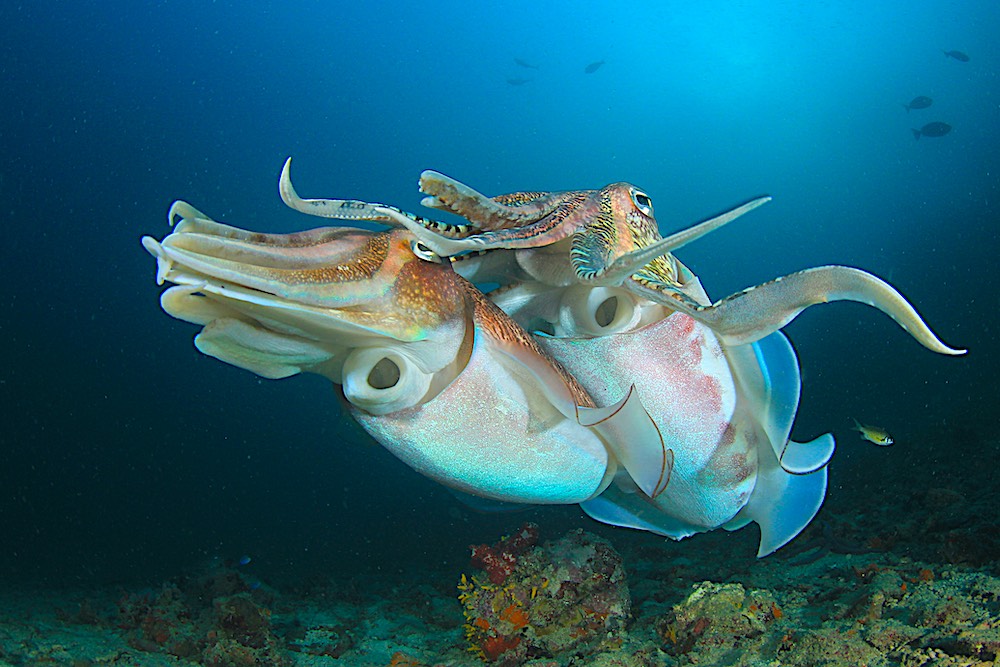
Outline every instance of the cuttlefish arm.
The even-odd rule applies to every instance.
[[[359,200],[314,198],[304,199],[298,195],[291,181],[290,174],[291,156],[284,163],[279,181],[279,194],[283,202],[292,209],[309,215],[336,220],[374,222],[394,227],[427,230],[446,239],[464,237],[474,232],[471,226],[462,224],[457,225],[425,218],[386,204],[364,202]]]
[[[247,231],[215,222],[187,203],[174,204],[167,217],[174,231],[161,241],[145,236],[142,244],[158,261],[157,281],[176,284],[161,295],[163,309],[175,317],[205,327],[194,341],[201,352],[268,378],[280,378],[311,371],[344,385],[345,396],[375,415],[418,402],[441,388],[434,384],[446,368],[462,364],[469,325],[466,292],[443,266],[418,260],[412,253],[412,236],[403,229],[379,234],[351,228],[323,228],[290,234],[265,234]],[[396,379],[386,387],[371,387],[368,378],[384,375],[383,369]]]
[[[714,231],[772,200],[771,196],[765,195],[751,200],[730,210],[661,239],[651,241],[646,245],[621,255],[606,267],[602,272],[600,278],[602,284],[616,285],[621,284],[630,277],[641,271],[656,259],[672,253],[678,249]],[[676,276],[671,276],[671,283],[676,283]]]
[[[433,170],[426,170],[421,174],[419,183],[421,191],[429,196],[424,198],[421,203],[427,207],[454,213],[468,220],[473,227],[485,231],[530,225],[552,214],[558,208],[573,198],[576,192],[515,192],[491,198],[456,180]]]
[[[922,345],[932,351],[948,355],[964,355],[967,350],[950,347],[938,338],[902,294],[880,278],[857,268],[833,265],[806,269],[739,292],[723,299],[710,306],[694,305],[647,284],[632,281],[626,285],[634,293],[677,309],[709,327],[728,345],[741,345],[755,342],[784,327],[809,306],[836,301],[853,301],[871,306],[885,313]]]

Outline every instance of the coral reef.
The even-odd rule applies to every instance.
[[[537,537],[537,526],[525,525],[515,536],[504,539],[491,547],[480,545],[472,548],[472,565],[479,568],[488,581],[462,575],[458,587],[466,621],[464,628],[470,651],[485,661],[503,665],[518,665],[528,658],[555,657],[566,654],[587,655],[605,647],[621,643],[621,634],[630,613],[630,596],[621,557],[606,540],[581,530],[574,531],[557,540],[531,548]]]
[[[993,469],[970,455],[947,466],[856,466],[853,480],[841,475],[844,491],[830,497],[816,520],[799,538],[766,559],[755,559],[757,536],[751,531],[709,533],[679,543],[594,525],[598,537],[576,529],[539,547],[537,526],[526,525],[494,544],[473,546],[472,568],[459,583],[461,604],[456,604],[454,584],[462,567],[453,560],[395,569],[315,571],[283,583],[278,591],[249,579],[246,567],[214,567],[197,576],[180,577],[154,589],[122,595],[112,587],[63,589],[6,581],[0,588],[0,665],[57,665],[75,667],[108,664],[179,667],[202,665],[290,665],[296,667],[473,667],[485,664],[507,667],[681,667],[694,664],[736,667],[987,667],[1000,661],[1000,552],[993,511],[996,501]],[[979,441],[974,451],[1000,456],[1000,443]],[[544,527],[559,522],[540,510]],[[457,560],[464,557],[461,541],[452,550]]]
[[[484,570],[492,584],[500,585],[513,572],[517,564],[517,558],[535,545],[538,539],[538,525],[531,523],[526,523],[513,535],[504,537],[495,544],[490,546],[483,544],[469,546],[472,552],[471,559],[472,567]]]
[[[678,605],[661,621],[659,632],[664,641],[664,650],[668,653],[677,656],[689,654],[697,644],[709,662],[735,650],[745,651],[752,646],[758,646],[763,643],[763,636],[768,630],[768,625],[782,619],[784,613],[769,592],[756,590],[747,591],[739,583],[721,584],[703,582],[697,586],[684,602]]]
[[[210,667],[239,667],[265,664],[279,666],[288,664],[283,643],[274,633],[271,626],[271,612],[266,603],[271,600],[272,594],[248,583],[234,570],[223,567],[213,569],[201,577],[165,584],[157,594],[125,595],[119,600],[117,627],[125,633],[128,644],[139,651],[168,654],[180,658],[191,659]]]

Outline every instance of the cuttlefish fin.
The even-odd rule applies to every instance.
[[[624,467],[639,488],[650,498],[656,498],[668,485],[672,471],[674,459],[673,451],[666,448],[661,433],[642,403],[633,384],[626,396],[614,405],[602,408],[578,408],[578,421],[582,425],[594,428],[608,444],[619,463]]]
[[[442,487],[465,506],[478,513],[489,514],[523,511],[535,507],[535,505],[524,503],[518,503],[510,501],[502,501],[478,496],[446,486]]]
[[[950,355],[966,354],[966,350],[949,347],[933,333],[914,308],[901,294],[885,281],[860,269],[843,266],[823,266],[800,271],[748,289],[725,298],[711,306],[699,306],[692,308],[678,308],[710,328],[729,346],[752,343],[784,327],[809,306],[836,301],[853,301],[869,305],[888,315],[918,342],[933,352]]]
[[[835,440],[832,434],[826,433],[809,442],[804,443],[788,440],[779,458],[780,465],[786,472],[796,475],[803,475],[812,473],[826,466],[830,461],[835,451]]]
[[[625,473],[619,471],[614,481],[606,490],[596,497],[579,504],[584,512],[596,521],[615,526],[643,530],[676,540],[682,539],[706,530],[706,528],[691,525],[674,518],[662,511],[658,506],[635,487],[635,482]]]
[[[797,356],[787,337],[782,332],[775,332],[749,346],[753,354],[753,362],[748,364],[733,363],[734,370],[749,402],[751,414],[756,415],[768,437],[775,455],[781,461],[786,450],[800,400],[801,380]],[[734,351],[734,360],[739,353]]]
[[[785,470],[773,456],[767,456],[766,450],[762,450],[760,466],[755,487],[746,505],[735,517],[723,526],[728,530],[737,530],[752,521],[759,525],[761,536],[757,556],[762,557],[769,555],[792,540],[810,523],[819,510],[825,498],[828,480],[828,470],[825,466],[809,474],[793,474]],[[826,434],[810,443],[803,443],[802,447],[814,447],[818,449],[832,449],[832,435]]]
[[[618,258],[599,272],[591,272],[586,276],[582,276],[589,282],[605,285],[619,285],[654,259],[672,252],[727,224],[771,200],[771,196],[761,196],[726,212],[643,247],[631,251]]]

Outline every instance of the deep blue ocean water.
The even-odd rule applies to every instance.
[[[57,582],[156,579],[212,559],[251,554],[264,573],[391,571],[467,558],[466,544],[493,541],[525,517],[471,515],[439,487],[404,467],[349,422],[329,384],[311,376],[271,383],[201,355],[190,344],[197,329],[167,316],[159,309],[154,262],[138,243],[143,234],[166,235],[166,209],[182,198],[219,220],[260,231],[288,232],[316,224],[282,205],[275,187],[283,159],[294,155],[296,184],[303,196],[357,198],[419,210],[418,176],[426,167],[442,171],[487,193],[594,188],[625,179],[650,193],[664,234],[767,192],[775,201],[678,253],[715,298],[808,266],[840,262],[881,274],[909,297],[944,341],[972,350],[966,358],[941,358],[921,348],[882,314],[854,303],[813,308],[787,329],[803,362],[803,399],[794,435],[804,440],[832,429],[840,438],[827,502],[849,503],[852,473],[880,466],[942,469],[976,460],[984,440],[995,439],[1000,357],[997,353],[1000,199],[1000,8],[990,1],[557,3],[111,2],[1,4],[0,202],[3,209],[0,398],[0,576]],[[900,444],[888,451],[866,446],[851,430],[851,417],[889,427]],[[530,516],[549,525],[595,527],[576,507],[540,509]],[[911,130],[934,120],[951,124],[948,136],[915,140]],[[932,107],[908,112],[902,106],[918,94],[933,97]],[[953,48],[970,54],[969,63],[943,56]]]

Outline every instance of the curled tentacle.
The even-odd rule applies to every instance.
[[[934,352],[950,355],[963,355],[967,350],[949,347],[937,337],[903,295],[882,279],[859,269],[842,266],[823,266],[800,271],[742,291],[725,298],[711,306],[693,306],[661,296],[657,298],[654,291],[631,283],[634,291],[681,310],[711,328],[728,346],[752,343],[784,327],[809,306],[835,301],[853,301],[869,305],[888,315],[923,346]]]

